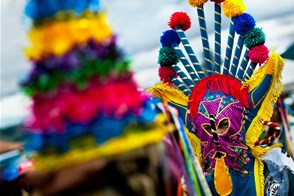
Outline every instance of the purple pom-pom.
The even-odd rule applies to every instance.
[[[250,14],[244,13],[236,17],[234,21],[234,25],[236,33],[241,35],[242,36],[246,34],[246,32],[254,28],[256,24],[254,19]]]
[[[162,47],[172,47],[172,44],[175,43],[179,44],[180,42],[180,38],[179,38],[177,33],[173,30],[168,30],[162,33],[164,34],[160,37],[160,41],[162,45]]]

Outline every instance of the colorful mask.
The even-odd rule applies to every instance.
[[[229,96],[224,95],[214,94],[203,98],[199,105],[199,109],[193,121],[198,134],[198,136],[201,142],[201,150],[203,153],[203,157],[205,164],[205,172],[211,172],[215,165],[215,161],[214,157],[218,151],[224,155],[226,164],[231,168],[238,171],[244,172],[244,170],[238,163],[240,162],[245,164],[251,160],[242,156],[247,156],[248,148],[245,144],[244,138],[245,134],[245,131],[243,127],[243,122],[247,116],[245,116],[245,107],[237,100]],[[210,115],[214,116],[215,120],[216,134],[218,138],[219,145],[214,142]]]

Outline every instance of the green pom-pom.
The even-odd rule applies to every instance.
[[[250,30],[243,36],[242,35],[243,41],[246,47],[250,49],[251,48],[255,46],[264,44],[265,42],[265,35],[262,29],[260,28],[254,28]]]
[[[178,63],[179,62],[179,58],[176,53],[174,49],[171,47],[162,47],[159,52],[158,62],[160,65],[161,66],[170,66]]]

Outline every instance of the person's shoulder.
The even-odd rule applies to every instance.
[[[265,189],[265,195],[293,195],[294,193],[294,164],[293,159],[289,156],[280,148],[274,148],[270,150],[263,156],[261,158],[264,164],[264,177],[265,183],[264,181]]]
[[[264,163],[273,165],[275,167],[278,169],[278,168],[282,168],[286,167],[287,168],[294,173],[294,163],[292,157],[291,157],[284,152],[283,152],[281,148],[272,148],[272,149],[268,151],[265,155],[261,157],[261,159]]]

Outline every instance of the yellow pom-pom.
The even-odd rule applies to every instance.
[[[203,7],[203,5],[209,0],[188,0],[189,4],[194,7]]]
[[[229,18],[235,17],[239,15],[244,13],[246,9],[246,7],[243,1],[244,0],[226,0],[222,5],[224,11],[224,15]]]

